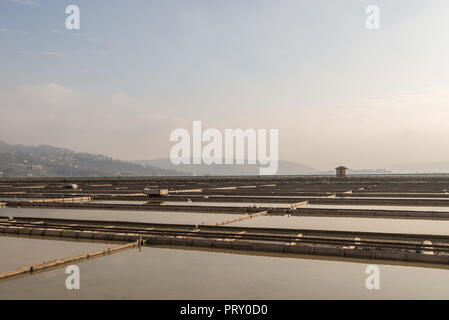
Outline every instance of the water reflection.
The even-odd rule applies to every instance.
[[[445,220],[429,220],[397,219],[373,218],[332,217],[287,216],[263,216],[253,219],[245,220],[233,223],[232,226],[251,227],[264,228],[262,227],[281,228],[309,229],[352,231],[373,232],[406,233],[429,234],[434,234],[449,235],[449,221]]]
[[[140,251],[130,250],[79,264],[81,275],[81,290],[67,290],[64,284],[66,277],[64,270],[60,269],[0,283],[0,299],[124,299],[419,299],[449,299],[449,272],[444,269],[434,269],[412,266],[385,265],[380,262],[367,261],[360,263],[334,260],[294,258],[284,255],[280,257],[272,255],[239,254],[214,251],[192,250],[181,250],[177,248],[145,247]],[[381,290],[367,290],[365,286],[366,275],[365,270],[370,263],[379,264]]]
[[[109,242],[95,242],[62,240],[56,241],[53,239],[35,238],[0,235],[0,250],[1,254],[0,265],[0,272],[5,272],[29,265],[38,264],[43,262],[86,253],[96,250],[113,246],[116,244]]]
[[[99,210],[67,209],[42,209],[20,208],[0,208],[0,216],[17,217],[30,217],[53,218],[70,219],[93,220],[124,221],[136,222],[159,223],[186,224],[214,224],[223,221],[236,218],[238,214],[199,213],[184,212],[154,211],[139,211]]]

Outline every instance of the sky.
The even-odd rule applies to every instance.
[[[391,164],[449,161],[449,150],[445,144],[449,135],[449,18],[449,2],[445,0],[340,0],[156,0],[0,0],[0,140],[13,144],[48,144],[84,152],[100,153],[125,160],[169,158],[171,146],[170,133],[179,127],[192,131],[192,121],[201,120],[203,128],[279,129],[279,159],[294,161],[320,169],[330,169],[342,164],[354,169],[387,167]],[[66,7],[73,4],[80,8],[80,30],[66,29]],[[365,26],[369,4],[379,7],[380,28],[372,31]]]

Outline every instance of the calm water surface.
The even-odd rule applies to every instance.
[[[307,208],[312,208],[335,209],[357,209],[380,210],[391,210],[412,211],[432,211],[445,212],[449,212],[449,207],[435,206],[401,206],[393,205],[395,206],[389,205],[324,205],[313,204],[309,205],[302,206]]]
[[[354,231],[377,232],[404,233],[431,234],[436,234],[449,235],[449,220],[423,220],[401,219],[365,218],[331,217],[287,216],[261,216],[256,218],[241,221],[230,224],[230,226],[259,227],[286,228],[311,229],[332,230]]]
[[[179,205],[186,206],[205,206],[236,207],[247,207],[251,206],[264,207],[287,207],[290,205],[287,203],[269,203],[235,202],[208,202],[194,201],[190,202],[186,201],[164,201],[162,205],[174,205],[181,206]],[[115,200],[95,200],[89,203],[95,203],[118,204],[135,204],[142,205],[147,203],[149,201],[137,201]]]
[[[94,220],[125,221],[139,222],[158,223],[189,224],[214,224],[218,222],[236,218],[239,214],[192,213],[182,212],[175,212],[139,211],[100,210],[72,209],[44,209],[22,208],[0,208],[0,216],[23,217],[33,217],[52,218],[71,219]]]
[[[171,248],[143,247],[141,251],[133,249],[100,258],[79,263],[80,273],[80,290],[67,290],[65,286],[66,274],[62,268],[0,283],[0,299],[173,299],[419,299],[449,299],[449,270],[407,266],[378,264],[380,271],[380,290],[368,290],[365,286],[367,275],[365,271],[368,264],[380,262],[354,263],[354,262],[297,258],[286,256],[266,256]]]
[[[61,258],[73,256],[86,253],[97,250],[118,245],[114,243],[89,242],[53,240],[38,238],[28,238],[12,236],[4,236],[0,235],[0,273],[10,271],[22,267],[36,264]]]

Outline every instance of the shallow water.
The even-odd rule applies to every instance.
[[[377,232],[400,233],[435,234],[449,235],[449,221],[443,220],[423,220],[401,219],[367,218],[329,217],[288,216],[262,216],[255,218],[232,223],[231,226],[254,227],[309,229],[334,230],[351,231]]]
[[[66,275],[64,268],[54,270],[0,283],[0,299],[169,299],[419,299],[449,299],[449,270],[395,265],[383,265],[378,261],[368,261],[364,263],[303,258],[294,258],[287,256],[270,256],[228,253],[202,250],[183,250],[176,248],[143,247],[141,251],[133,249],[76,264],[80,267],[80,290],[68,290],[65,286]],[[365,285],[367,277],[366,268],[370,263],[377,263],[380,271],[380,290],[368,290]]]
[[[157,223],[190,224],[214,224],[223,221],[236,218],[239,214],[196,213],[184,212],[132,211],[106,210],[74,209],[45,209],[23,208],[0,208],[0,216],[19,217],[30,217],[53,218],[70,219],[93,220],[124,221],[138,222]]]
[[[86,203],[94,203],[113,204],[124,204],[141,205],[145,204],[149,201],[141,201],[129,200],[131,201],[125,200],[94,200]]]
[[[367,200],[371,199],[376,200],[376,199],[391,200],[397,199],[412,200],[439,200],[448,201],[448,207],[449,205],[449,199],[446,197],[436,197],[438,196],[432,197],[421,197],[417,198],[405,197],[399,197],[401,196],[395,197],[367,197],[359,196],[361,197],[355,196],[349,196],[341,197],[337,196],[336,199],[363,199]]]
[[[4,236],[0,235],[0,273],[10,271],[22,267],[41,263],[47,261],[82,254],[101,249],[118,245],[113,243],[87,242],[64,240],[52,240],[40,238],[28,238],[12,236]]]
[[[11,197],[0,197],[0,202],[3,201],[21,201],[36,200],[36,198],[27,198]]]
[[[291,204],[287,203],[262,203],[240,202],[209,202],[191,201],[193,202],[185,201],[163,201],[163,205],[188,206],[208,206],[215,207],[213,206],[226,207],[244,207],[246,208],[251,206],[262,207],[287,207]],[[148,203],[148,201],[137,201],[115,200],[95,200],[89,203],[95,203],[118,204],[131,204],[136,205],[134,204],[142,205]]]
[[[291,205],[288,203],[262,203],[240,202],[199,202],[195,201],[191,202],[184,202],[168,201],[164,203],[168,205],[201,206],[205,206],[232,207],[255,207],[253,206],[260,207],[288,207]]]
[[[229,224],[230,226],[280,228],[311,229],[355,231],[376,232],[438,234],[449,235],[449,220],[397,219],[375,218],[341,217],[321,217],[299,216],[260,216],[258,217]],[[17,217],[34,217],[91,220],[123,221],[157,223],[188,224],[214,224],[239,217],[247,213],[235,214],[203,213],[177,212],[100,210],[64,209],[0,208],[0,216]]]
[[[356,209],[379,210],[383,210],[418,211],[430,211],[445,212],[449,212],[449,207],[435,206],[410,206],[388,205],[329,205],[321,204],[323,205],[315,204],[309,204],[301,207],[308,208],[312,208],[335,209]]]

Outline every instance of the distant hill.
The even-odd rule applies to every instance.
[[[348,170],[348,174],[351,175],[351,174],[362,175],[368,175],[373,174],[384,175],[396,173],[386,169],[353,169],[349,168]],[[335,174],[335,170],[328,170],[326,171],[322,171],[322,174],[330,175],[334,175]]]
[[[10,145],[4,142],[0,142],[0,177],[53,177],[57,176],[62,177],[99,177],[122,176],[144,176],[167,175],[181,175],[178,171],[159,168],[149,165],[145,165],[122,161],[113,159],[104,155],[85,153],[79,153],[68,149],[55,147],[47,145],[34,146],[16,145]]]
[[[393,170],[396,173],[400,173],[404,174],[411,173],[429,173],[433,174],[438,173],[449,173],[449,162],[431,162],[429,163],[412,163],[394,164],[389,166],[389,169]]]
[[[169,159],[143,160],[130,162],[115,160],[105,155],[75,152],[65,148],[60,148],[48,145],[33,146],[19,145],[11,145],[0,141],[0,178],[15,177],[97,177],[130,176],[195,175],[199,176],[252,175],[259,175],[259,165],[240,164],[224,165],[208,165],[204,164],[194,165],[173,165]],[[280,160],[278,164],[278,175],[335,175],[334,170],[321,171],[314,168],[290,161]],[[404,171],[411,173],[418,172],[414,169],[419,167],[421,172],[449,172],[449,163],[440,163],[419,166],[415,165],[394,167],[394,173]],[[349,170],[349,174],[391,174],[391,171],[383,169]]]
[[[173,165],[169,159],[157,159],[155,160],[146,160],[132,161],[136,163],[149,165],[171,170],[177,170],[187,175],[198,175],[202,176],[207,175],[216,175],[220,176],[227,175],[259,175],[259,164],[254,165],[244,164],[239,165],[235,164],[229,165],[209,165],[203,164],[177,165]],[[277,175],[335,175],[335,170],[320,170],[294,162],[282,160],[279,160]],[[349,168],[348,174],[391,174],[394,172],[384,169],[353,169]]]
[[[187,175],[215,175],[219,176],[230,175],[259,175],[259,164],[252,165],[248,164],[223,164],[219,165],[215,164],[210,165],[202,164],[193,164],[187,165],[183,164],[177,165],[173,165],[169,159],[159,159],[155,160],[142,160],[134,161],[135,163],[149,165],[170,170],[176,170],[182,172]],[[307,175],[320,174],[320,171],[311,167],[292,162],[280,160],[278,164],[278,175]]]

